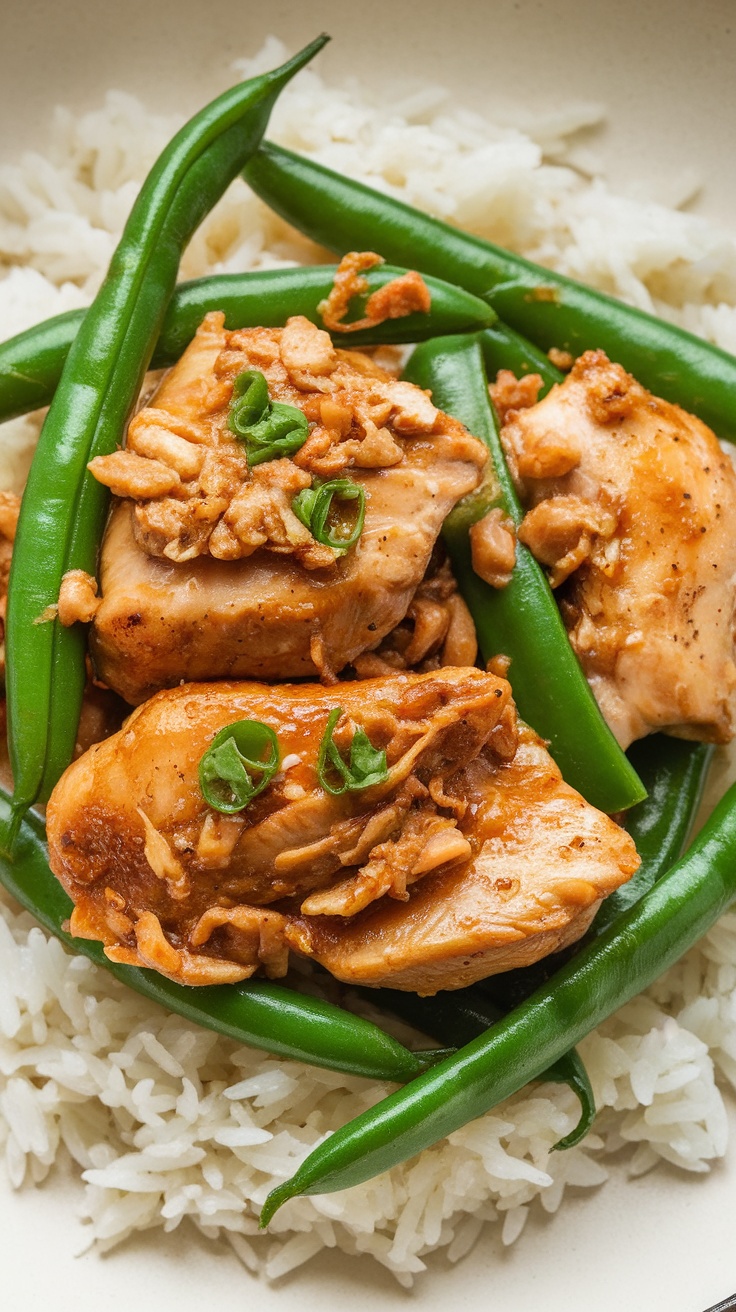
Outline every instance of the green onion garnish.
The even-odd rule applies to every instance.
[[[312,486],[299,492],[292,502],[292,510],[310,531],[317,542],[343,553],[355,546],[361,535],[364,523],[366,498],[364,488],[349,478],[340,478],[321,483],[316,479]]]
[[[362,727],[356,727],[350,746],[349,761],[343,759],[333,737],[335,728],[344,710],[338,706],[331,711],[320,745],[317,764],[317,773],[321,786],[329,793],[336,796],[348,791],[358,791],[386,781],[388,773],[386,750],[374,748]],[[330,769],[340,777],[342,784],[337,786],[330,782],[327,774]]]
[[[215,737],[199,764],[199,779],[202,795],[209,806],[225,814],[233,814],[242,810],[267,787],[278,768],[280,756],[277,736],[269,726],[256,720],[243,720],[224,727]]]
[[[249,465],[254,466],[263,462],[292,455],[303,445],[309,434],[309,424],[303,412],[296,407],[283,403],[270,401],[266,377],[260,371],[250,370],[242,373],[235,379],[228,423],[229,430],[245,443]]]

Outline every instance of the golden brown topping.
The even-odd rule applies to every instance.
[[[551,363],[558,369],[563,372],[569,372],[574,363],[574,356],[569,352],[552,346],[546,353]]]
[[[418,272],[410,271],[392,280],[372,293],[366,304],[364,317],[351,323],[344,323],[351,299],[368,291],[368,281],[360,275],[365,271],[382,263],[382,257],[372,252],[349,252],[340,261],[329,297],[318,306],[325,326],[330,332],[349,333],[373,327],[389,319],[401,318],[413,313],[428,313],[431,307],[431,297],[428,287]]]
[[[168,495],[180,486],[181,479],[177,471],[158,460],[142,456],[126,449],[103,456],[96,457],[87,465],[95,479],[109,488],[114,496],[133,499],[158,498]]]
[[[63,575],[56,612],[62,625],[68,627],[77,622],[88,623],[93,619],[101,603],[97,596],[98,588],[97,580],[82,570],[71,570]]]
[[[498,589],[505,587],[510,581],[515,562],[516,550],[516,534],[513,521],[499,508],[494,508],[470,527],[470,537],[473,571],[491,586]]]
[[[175,368],[165,378],[154,398],[129,424],[126,449],[90,461],[89,470],[117,496],[136,501],[134,523],[137,542],[147,554],[183,563],[208,554],[224,560],[240,560],[260,548],[282,554],[294,554],[305,568],[332,568],[340,554],[318,544],[291,511],[292,498],[316,477],[329,478],[350,469],[387,469],[403,462],[405,441],[433,433],[440,415],[425,392],[386,373],[366,355],[335,349],[328,334],[301,316],[291,317],[284,328],[225,331],[223,314],[210,313]],[[279,460],[284,448],[249,451],[249,430],[232,432],[236,379],[247,373],[261,375],[268,406],[288,406],[302,413],[307,422],[294,447]]]
[[[490,385],[489,390],[501,425],[505,424],[512,411],[529,408],[536,403],[543,381],[539,374],[527,374],[518,379],[510,370],[499,370],[496,381]]]
[[[255,468],[249,481],[243,484],[209,538],[209,553],[218,559],[231,560],[247,557],[260,547],[268,545],[269,550],[283,554],[294,554],[306,569],[329,568],[339,558],[339,552],[316,542],[311,533],[292,511],[292,503],[297,493],[311,484],[311,477],[288,459],[266,462]]]
[[[551,568],[550,585],[556,589],[586,560],[592,556],[596,545],[610,541],[617,530],[618,515],[604,497],[601,504],[592,504],[574,495],[566,495],[542,501],[527,513],[518,531],[519,539],[527,545],[537,560]]]

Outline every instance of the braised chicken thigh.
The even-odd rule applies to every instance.
[[[518,536],[550,571],[571,641],[606,718],[623,747],[654,730],[722,743],[733,737],[736,706],[736,667],[734,663],[734,610],[736,602],[736,472],[711,431],[693,415],[652,395],[601,351],[584,353],[563,383],[536,404],[533,381],[501,377],[494,392],[505,419],[501,437],[527,511]]]
[[[284,975],[290,950],[323,963],[341,979],[435,993],[535,959],[581,936],[603,897],[632,875],[640,862],[629,835],[566,785],[538,737],[518,722],[507,681],[476,669],[447,667],[427,674],[399,674],[327,688],[317,685],[226,684],[187,686],[159,694],[133,713],[122,730],[69,767],[48,803],[50,864],[74,900],[72,933],[102,940],[112,960],[151,967],[178,981],[195,984],[242,980],[261,968],[271,976]],[[256,720],[276,734],[281,767],[269,785],[236,814],[223,814],[206,803],[198,770],[216,735],[239,722]],[[357,758],[359,742],[364,777],[345,786],[324,762]]]
[[[100,677],[133,704],[182,679],[332,677],[354,658],[374,647],[404,616],[426,568],[444,518],[460,498],[478,485],[487,457],[486,448],[456,421],[438,411],[423,391],[388,374],[364,354],[334,349],[328,335],[300,317],[289,320],[285,328],[225,331],[223,314],[212,313],[146,408],[130,422],[125,449],[92,461],[90,469],[118,498],[105,536],[100,565],[100,594],[91,635],[91,650]],[[230,428],[240,381],[257,375],[266,381],[270,406],[295,414],[306,430],[302,446],[287,456],[255,462]],[[357,545],[344,552],[318,540],[294,510],[299,494],[334,478],[353,480],[365,493],[365,522]]]

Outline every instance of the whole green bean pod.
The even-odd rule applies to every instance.
[[[80,624],[65,630],[49,609],[57,602],[63,574],[73,568],[93,573],[108,501],[107,491],[86,471],[92,457],[114,451],[143,381],[175,282],[181,253],[189,238],[259,143],[273,105],[284,84],[322,48],[328,38],[320,37],[279,69],[235,87],[211,103],[180,130],[155,163],[136,200],[105,279],[73,343],[38,444],[22,503],[9,586],[6,637],[9,742],[15,785],[14,815],[20,816],[37,797],[46,798],[73,754],[85,677],[85,635]]]
[[[351,1187],[395,1166],[478,1117],[540,1075],[591,1030],[670,967],[701,936],[736,899],[736,787],[731,786],[684,857],[663,876],[620,921],[595,940],[525,1002],[473,1042],[338,1130],[306,1158],[293,1177],[268,1195],[260,1222],[265,1226],[283,1203],[297,1195],[331,1192]]]
[[[496,1023],[505,1014],[491,999],[485,996],[475,986],[464,989],[440,993],[432,997],[421,997],[413,993],[387,989],[358,989],[358,993],[374,1005],[398,1016],[425,1034],[454,1047],[470,1043]],[[594,1094],[584,1063],[575,1048],[561,1057],[539,1076],[539,1081],[567,1084],[580,1101],[580,1117],[574,1129],[554,1145],[555,1150],[569,1149],[579,1143],[589,1132],[596,1115]]]
[[[446,1052],[412,1052],[375,1025],[332,1004],[268,981],[249,981],[242,984],[186,988],[152,971],[110,963],[100,943],[73,937],[65,929],[73,904],[49,867],[43,822],[31,812],[20,826],[12,861],[0,854],[0,881],[16,900],[71,951],[81,953],[150,1000],[196,1024],[267,1052],[354,1075],[400,1083],[415,1077]],[[10,815],[10,797],[0,787],[0,821],[6,822]]]
[[[585,937],[561,953],[553,953],[530,966],[500,973],[468,988],[424,999],[390,990],[364,991],[367,999],[404,1017],[423,1031],[441,1040],[450,1033],[456,1045],[468,1042],[530,996],[591,941],[617,922],[682,855],[700,804],[714,750],[712,746],[654,734],[631,747],[630,754],[647,791],[647,797],[627,813],[626,824],[643,862],[633,877],[605,899]],[[591,1089],[580,1056],[573,1050],[540,1077],[567,1082],[580,1098],[583,1114],[577,1130],[557,1147],[578,1143],[590,1127],[595,1111]]]
[[[255,192],[277,213],[321,245],[338,253],[371,245],[379,248],[386,258],[458,284],[489,299],[503,321],[545,351],[554,346],[578,355],[587,349],[602,348],[656,394],[693,411],[722,438],[736,441],[736,357],[684,330],[438,220],[406,204],[267,141],[249,163],[244,175]]]
[[[474,619],[483,659],[503,654],[511,658],[509,676],[520,715],[548,742],[565,779],[594,805],[608,813],[626,809],[645,796],[641,782],[607,726],[569,642],[556,602],[541,568],[525,546],[517,542],[515,567],[509,584],[499,590],[488,585],[473,571],[469,535],[470,526],[498,505],[519,525],[523,515],[503,454],[488,391],[479,337],[459,335],[420,344],[410,359],[405,375],[415,384],[431,390],[434,403],[457,418],[489,447],[491,457],[485,483],[456,507],[445,522],[443,533],[458,584]]]
[[[320,303],[327,298],[334,282],[335,266],[312,266],[213,276],[179,284],[170,301],[150,363],[152,370],[173,365],[192,339],[204,315],[213,310],[223,310],[227,329],[283,326],[291,315],[302,315],[323,328]],[[0,344],[0,422],[50,404],[67,357],[87,312],[78,309],[52,318]],[[349,348],[420,341],[432,336],[471,331],[493,324],[497,316],[487,302],[431,276],[425,279],[431,295],[431,311],[385,321],[374,328],[332,334],[335,343]],[[369,290],[354,300],[355,318],[361,317],[367,297],[407,271],[385,264],[365,272]]]

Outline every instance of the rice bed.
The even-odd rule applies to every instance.
[[[408,1287],[437,1247],[455,1262],[469,1252],[486,1222],[496,1222],[507,1245],[521,1235],[531,1205],[555,1212],[568,1186],[594,1188],[606,1181],[606,1158],[626,1148],[630,1172],[639,1175],[663,1161],[700,1174],[727,1151],[725,1093],[736,1085],[736,913],[730,913],[670,972],[580,1044],[600,1111],[593,1132],[581,1146],[561,1154],[550,1150],[576,1124],[578,1103],[566,1087],[541,1084],[521,1093],[412,1161],[348,1192],[292,1201],[278,1214],[268,1235],[258,1234],[257,1215],[266,1196],[327,1134],[383,1097],[390,1087],[275,1059],[187,1024],[131,993],[85,958],[72,956],[0,895],[0,1145],[13,1186],[38,1184],[65,1154],[81,1169],[88,1240],[104,1252],[139,1229],[174,1230],[188,1217],[205,1236],[227,1239],[244,1265],[276,1279],[327,1247],[371,1254]],[[283,95],[272,118],[271,135],[278,141],[680,324],[736,352],[736,241],[700,217],[609,193],[590,155],[577,150],[575,132],[602,117],[600,106],[572,106],[513,130],[455,106],[441,87],[428,87],[388,110],[357,84],[329,86],[310,68]],[[98,287],[142,177],[180,121],[151,115],[129,95],[111,91],[100,109],[80,117],[57,109],[45,151],[0,169],[0,335],[4,338],[54,313],[87,304]],[[182,276],[314,262],[324,254],[277,219],[238,181],[198,232],[183,261]],[[4,424],[0,433],[0,487],[21,489],[40,424],[36,416]],[[245,77],[281,61],[284,47],[271,38],[257,57],[236,67]]]

